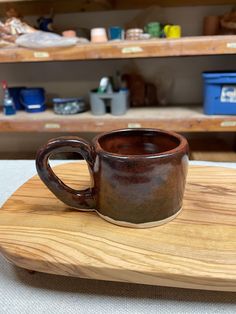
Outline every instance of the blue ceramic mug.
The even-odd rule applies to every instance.
[[[113,26],[108,29],[109,40],[123,40],[124,38],[124,29],[122,27],[118,26]]]

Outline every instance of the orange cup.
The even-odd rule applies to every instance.
[[[73,30],[65,30],[67,31],[63,31],[62,34],[63,37],[76,37],[76,32]]]

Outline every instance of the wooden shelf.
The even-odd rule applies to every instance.
[[[39,50],[34,50],[16,47],[6,48],[0,49],[0,63],[17,62],[34,62],[51,61],[86,60],[109,59],[138,58],[163,57],[184,56],[214,55],[227,54],[236,54],[236,35],[230,35],[228,36],[208,36],[188,37],[177,39],[157,39],[142,41],[132,41],[110,42],[102,44],[95,44],[91,43],[87,44],[82,44],[66,48],[59,48]]]
[[[141,127],[160,128],[183,132],[219,132],[236,131],[236,116],[208,116],[203,114],[200,107],[164,107],[149,108],[133,108],[129,110],[126,115],[120,116],[113,116],[109,114],[99,116],[95,116],[88,112],[71,116],[65,116],[57,115],[49,110],[43,113],[31,114],[23,112],[19,112],[14,116],[4,116],[1,112],[0,117],[0,132],[88,132],[101,132],[121,128],[137,128]]]
[[[144,9],[151,6],[156,5],[164,7],[173,6],[186,6],[209,5],[218,5],[235,4],[235,0],[168,0],[108,0],[104,1],[84,0],[19,0],[9,0],[11,1],[0,0],[0,15],[5,15],[5,11],[10,8],[14,8],[23,15],[39,15],[48,14],[53,7],[55,13],[66,13],[77,12],[92,11],[111,10],[134,9]]]

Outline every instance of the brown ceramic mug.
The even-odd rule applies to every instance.
[[[153,227],[167,222],[176,217],[182,207],[188,163],[188,143],[184,137],[176,133],[153,129],[124,129],[101,134],[94,139],[92,144],[78,137],[63,137],[50,140],[47,144],[38,151],[36,159],[37,170],[40,177],[49,189],[62,201],[69,206],[83,210],[96,210],[99,215],[110,222],[120,225],[132,227]],[[49,160],[50,155],[67,151],[80,153],[87,162],[94,186],[82,191],[74,190],[63,183],[54,173],[50,167]]]

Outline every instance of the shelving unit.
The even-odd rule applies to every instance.
[[[65,61],[78,60],[118,59],[139,58],[164,57],[185,56],[191,56],[232,54],[236,54],[236,35],[231,35],[227,36],[204,36],[186,37],[178,39],[157,39],[141,41],[132,41],[110,42],[102,44],[95,44],[91,43],[87,44],[81,44],[66,48],[55,48],[51,49],[35,50],[17,47],[5,48],[0,49],[0,63],[25,62]]]
[[[5,116],[0,112],[0,133],[12,133],[12,138],[16,132],[33,133],[44,133],[45,138],[51,133],[85,133],[92,132],[97,133],[119,128],[133,128],[148,127],[168,129],[179,132],[221,132],[230,132],[236,134],[236,116],[210,116],[204,115],[202,106],[185,105],[181,106],[130,108],[125,116],[113,116],[109,114],[101,116],[95,116],[88,112],[71,116],[63,116],[57,115],[51,110],[37,114],[29,114],[25,112],[19,112],[14,116]],[[132,41],[110,42],[102,44],[80,44],[71,47],[56,49],[44,49],[38,50],[16,47],[0,48],[0,63],[22,63],[61,62],[72,61],[77,61],[129,59],[185,57],[212,56],[221,55],[226,57],[230,55],[236,55],[236,35],[228,35],[226,36],[199,36],[185,37],[178,39],[156,39],[140,41]],[[86,0],[23,0],[0,1],[0,16],[4,16],[6,9],[13,7],[24,16],[31,15],[47,15],[53,7],[55,14],[78,12],[138,9],[144,9],[153,5],[164,6],[199,6],[235,4],[235,0],[159,0],[104,0],[100,1]],[[206,159],[201,155],[200,159]]]
[[[100,132],[110,130],[115,128],[138,127],[149,127],[164,128],[168,127],[175,131],[184,132],[236,132],[236,116],[208,116],[203,114],[201,107],[179,107],[131,108],[125,116],[117,117],[111,115],[101,116],[93,116],[89,112],[73,116],[60,116],[56,115],[51,111],[39,114],[28,114],[20,111],[16,116],[8,117],[0,115],[0,132],[67,132]],[[218,55],[236,54],[236,35],[229,36],[207,36],[191,37],[171,40],[165,39],[143,41],[121,42],[110,42],[103,44],[93,44],[79,45],[62,49],[36,50],[21,48],[14,48],[0,49],[0,63],[25,62],[39,62],[80,60],[116,59],[185,56]]]
[[[161,128],[168,126],[168,129],[181,132],[236,132],[236,116],[208,116],[203,114],[201,108],[196,106],[186,107],[175,106],[177,107],[133,108],[128,111],[126,115],[120,116],[113,116],[109,114],[101,116],[95,116],[88,112],[76,115],[68,116],[57,115],[49,110],[43,113],[31,114],[23,112],[19,112],[16,116],[8,116],[0,115],[0,132],[88,132],[102,132],[122,128],[138,128],[142,127]]]

